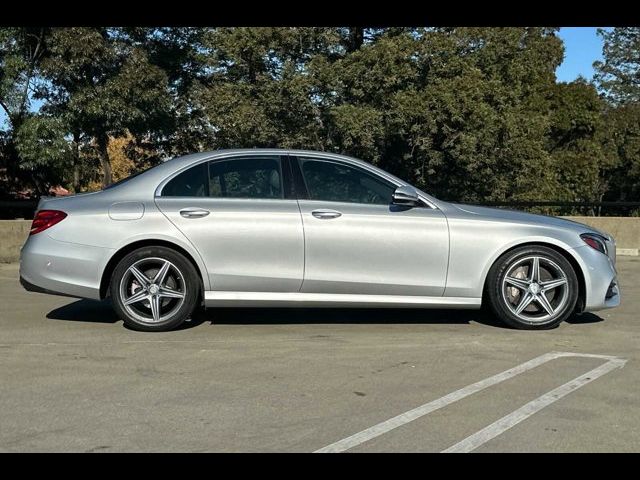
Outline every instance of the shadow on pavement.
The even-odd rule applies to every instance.
[[[566,323],[575,324],[583,324],[596,323],[604,321],[603,318],[593,313],[584,313],[579,315],[575,315],[568,319]]]
[[[77,321],[95,323],[117,323],[119,320],[109,301],[99,301],[82,299],[55,309],[49,312],[46,316],[49,319],[71,321]]]
[[[277,325],[300,324],[463,324],[478,323],[492,327],[510,329],[491,314],[484,310],[395,309],[327,308],[211,308],[205,309],[199,308],[190,320],[182,324],[177,330],[192,328],[206,323],[222,325]],[[47,315],[47,319],[96,323],[115,323],[120,321],[108,300],[98,301],[82,299],[50,311]],[[601,322],[602,318],[590,312],[570,318],[567,322],[571,324],[585,324]]]
[[[205,312],[202,308],[196,312],[189,324],[195,326],[206,322],[222,325],[254,325],[315,324],[467,324],[474,322],[501,328],[505,327],[497,319],[484,311],[472,310],[400,309],[385,308],[373,309],[349,308],[208,308]]]

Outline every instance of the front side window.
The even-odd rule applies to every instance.
[[[311,200],[322,200],[326,201],[355,203],[388,205],[391,201],[395,186],[390,183],[363,170],[340,163],[336,163],[328,161],[301,158],[300,162],[302,171],[309,195]]]
[[[283,198],[282,176],[279,157],[254,157],[204,162],[188,169],[170,180],[162,190],[162,196],[233,198],[272,199]]]

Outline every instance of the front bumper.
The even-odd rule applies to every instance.
[[[613,259],[607,256],[586,245],[578,247],[573,250],[581,267],[584,275],[585,299],[584,311],[596,311],[608,308],[618,307],[621,301],[621,294],[619,284],[617,278],[617,273]]]
[[[98,247],[58,241],[48,236],[46,232],[29,237],[21,251],[20,258],[20,282],[26,290],[81,298],[100,299],[100,286],[102,271],[115,250]]]

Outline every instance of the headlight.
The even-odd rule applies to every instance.
[[[580,236],[585,243],[596,250],[606,255],[608,254],[607,249],[606,242],[606,238],[600,235],[593,233],[585,233],[580,235]]]

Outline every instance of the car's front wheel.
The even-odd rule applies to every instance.
[[[195,308],[199,297],[199,280],[195,268],[183,255],[169,248],[156,246],[138,248],[121,259],[115,268],[111,279],[110,290],[114,308],[126,325],[134,329],[144,331],[164,331],[176,328],[190,316]]]
[[[497,260],[490,270],[487,281],[487,293],[492,309],[501,320],[515,328],[524,329],[546,329],[553,328],[573,314],[578,297],[578,279],[572,266],[563,255],[550,248],[542,246],[526,246],[512,250]]]

